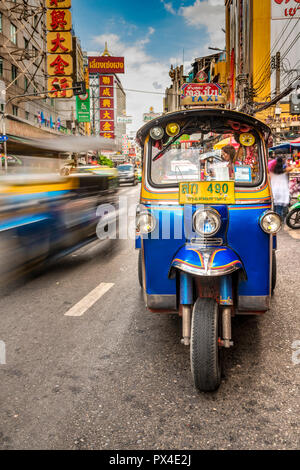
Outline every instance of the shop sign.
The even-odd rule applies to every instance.
[[[100,106],[100,136],[106,138],[115,139],[114,131],[115,127],[114,116],[114,76],[107,74],[100,74],[99,77]]]
[[[48,93],[50,98],[69,98],[73,96],[73,90],[69,89],[67,91],[67,88],[72,88],[73,83],[72,81],[72,77],[67,76],[59,77],[55,76],[48,79]],[[57,83],[58,82],[60,86],[60,90],[59,91],[54,87],[53,83]]]
[[[64,9],[60,9],[58,10],[54,9],[51,9],[47,10],[47,30],[50,31],[70,31],[72,27],[71,14],[70,10]]]
[[[76,107],[77,121],[80,122],[90,122],[90,101],[89,90],[86,91],[88,92],[84,95],[80,95],[76,96]]]
[[[47,51],[49,54],[58,53],[70,53],[72,50],[72,36],[70,32],[48,32],[47,39]]]
[[[65,8],[70,8],[71,6],[71,0],[46,0],[46,8],[52,9]]]
[[[99,57],[88,57],[88,63],[89,73],[112,74],[125,73],[124,66],[124,57],[101,56]]]
[[[47,56],[47,63],[48,75],[72,75],[73,71],[73,63],[72,56],[67,54],[51,54]]]
[[[219,84],[209,83],[187,83],[181,86],[181,105],[199,105],[197,106],[205,105],[209,105],[216,106],[220,104],[224,104],[226,101],[226,97],[222,94],[222,90]]]
[[[117,119],[117,123],[121,123],[130,124],[132,123],[132,117],[130,116],[118,116]]]
[[[47,32],[47,74],[52,78],[48,78],[48,84],[49,96],[52,98],[69,98],[73,96],[73,90],[67,90],[73,87],[73,81],[71,76],[73,73],[73,58],[70,54],[72,51],[72,35],[70,31],[72,27],[72,22],[70,9],[71,5],[71,0],[46,0],[46,4],[47,12],[46,16]],[[60,91],[53,84],[60,84]]]
[[[271,15],[273,20],[283,19],[300,18],[300,0],[272,0],[272,7]]]

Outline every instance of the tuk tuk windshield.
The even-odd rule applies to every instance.
[[[156,186],[175,186],[180,182],[187,181],[208,181],[212,180],[225,181],[233,180],[239,185],[256,185],[260,183],[262,172],[259,139],[258,135],[252,131],[245,133],[228,132],[184,135],[180,136],[173,144],[168,147],[170,140],[166,142],[152,140],[150,171],[151,182]]]

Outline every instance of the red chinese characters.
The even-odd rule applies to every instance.
[[[53,46],[50,50],[54,53],[57,52],[58,49],[60,49],[59,52],[68,52],[69,50],[68,48],[64,47],[63,42],[65,42],[65,38],[58,33],[55,39],[50,42],[54,45]]]
[[[54,75],[64,75],[69,74],[71,65],[71,57],[69,56],[64,56],[64,58],[60,55],[56,55],[58,56],[53,56],[55,57],[53,61],[50,60],[49,63],[50,67],[53,67],[53,70],[51,70],[51,74]],[[67,71],[64,69],[68,68],[68,70]]]
[[[107,138],[114,139],[115,135],[114,134],[115,125],[114,120],[114,82],[114,75],[99,74],[100,98],[100,136]]]

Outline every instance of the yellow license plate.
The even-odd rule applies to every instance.
[[[179,183],[179,204],[234,204],[235,200],[235,196],[234,181],[202,181],[200,182],[189,182]]]

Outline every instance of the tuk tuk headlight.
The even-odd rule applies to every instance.
[[[146,234],[154,231],[154,230],[156,226],[156,220],[154,216],[150,213],[146,212],[142,212],[144,213],[140,213],[137,217],[136,230],[142,234]]]
[[[280,230],[281,226],[281,220],[280,216],[276,213],[272,211],[267,211],[261,216],[260,221],[260,225],[262,229],[265,233],[271,234],[275,234],[276,233]]]
[[[206,210],[199,209],[194,213],[193,220],[193,225],[196,232],[200,235],[207,237],[211,236],[217,233],[221,226],[221,220],[220,216],[216,210],[210,209],[204,209]]]

